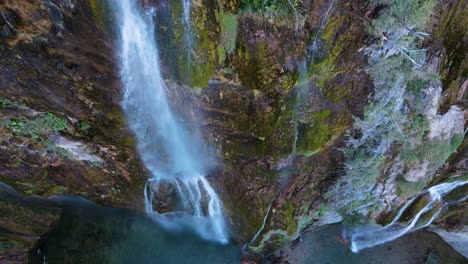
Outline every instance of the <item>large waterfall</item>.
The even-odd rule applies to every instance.
[[[152,174],[145,187],[145,202],[147,213],[168,228],[176,228],[185,227],[192,228],[204,238],[226,243],[228,239],[223,216],[221,202],[214,190],[204,176],[206,155],[199,146],[196,136],[191,133],[179,116],[173,111],[167,97],[167,88],[162,78],[160,70],[158,50],[155,40],[154,24],[152,18],[154,12],[141,9],[138,5],[136,0],[121,0],[113,2],[118,6],[119,20],[121,77],[124,85],[124,93],[123,106],[129,126],[137,138],[139,151],[143,161]],[[153,204],[164,195],[169,188],[178,195],[176,200],[165,213],[158,212]]]

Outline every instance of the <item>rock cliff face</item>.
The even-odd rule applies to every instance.
[[[183,43],[186,32],[182,16],[182,1],[142,0],[142,4],[156,6],[157,38],[169,94],[175,108],[189,121],[194,122],[218,158],[209,178],[222,198],[237,244],[249,243],[252,251],[270,251],[298,237],[304,230],[339,221],[349,225],[367,222],[386,223],[403,203],[425,188],[449,179],[467,179],[467,144],[465,137],[467,113],[466,49],[467,45],[467,9],[462,0],[420,2],[391,0],[367,1],[314,0],[294,1],[266,1],[210,0],[192,1],[191,21],[193,45],[189,53]],[[148,175],[139,159],[119,105],[121,91],[114,51],[112,18],[114,14],[105,0],[7,1],[0,2],[0,114],[0,180],[26,195],[77,194],[105,205],[140,208],[143,185]],[[466,223],[466,201],[438,220],[437,225],[452,231],[462,230]],[[260,229],[258,239],[250,241]]]
[[[103,30],[93,15],[93,2],[79,1],[0,1],[0,180],[22,194],[47,197],[57,194],[76,194],[107,205],[137,208],[141,206],[142,195],[141,190],[147,176],[134,148],[133,137],[127,130],[120,106],[121,86],[117,77],[111,38]],[[6,254],[7,260],[22,263],[27,255],[27,250],[39,236],[48,230],[51,223],[58,218],[60,212],[51,212],[29,205],[10,203],[2,198],[1,229],[19,236],[11,235],[2,241],[2,257]]]
[[[79,1],[2,1],[0,5],[2,34],[1,43],[1,71],[0,82],[1,92],[1,165],[0,174],[3,181],[25,194],[47,196],[59,193],[79,194],[105,204],[120,206],[135,206],[134,200],[138,198],[137,191],[146,177],[133,146],[133,139],[127,130],[120,106],[121,87],[117,77],[111,38],[102,30],[93,15],[90,3]]]
[[[0,257],[0,261],[6,263],[23,263],[27,262],[28,250],[32,248],[41,235],[47,232],[52,224],[59,219],[61,210],[49,204],[40,198],[27,198],[23,197],[8,186],[0,184],[0,211],[2,215],[0,222],[2,230],[2,234],[0,242],[2,247]]]
[[[351,4],[338,1],[304,2],[288,12],[262,10],[242,3],[218,2],[215,19],[220,28],[210,32],[212,39],[216,39],[218,60],[211,81],[197,90],[198,108],[204,118],[201,122],[206,139],[215,146],[223,166],[213,173],[213,181],[217,182],[240,239],[244,242],[257,231],[266,216],[266,225],[250,249],[259,250],[276,246],[297,237],[304,229],[338,221],[351,225],[367,222],[385,223],[403,203],[426,187],[464,174],[433,176],[462,142],[465,126],[466,93],[463,87],[462,69],[443,70],[447,65],[445,60],[458,60],[446,51],[450,38],[466,38],[456,26],[462,18],[453,14],[455,7],[466,13],[459,2],[443,3],[415,3],[385,2],[374,4],[355,1]],[[451,91],[439,78],[449,71],[454,72],[457,90]],[[200,30],[213,30],[198,24],[195,11],[193,25]],[[407,18],[400,21],[397,14],[403,8]],[[198,8],[210,7],[213,3],[204,1]],[[449,93],[457,93],[450,99],[444,99]],[[197,85],[181,78],[189,86]],[[227,33],[235,27],[236,34]],[[446,31],[440,29],[441,24],[445,24]],[[465,152],[462,144],[458,153]],[[229,50],[226,43],[234,43]]]

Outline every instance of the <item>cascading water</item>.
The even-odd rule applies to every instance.
[[[193,31],[191,21],[191,1],[193,0],[182,0],[183,9],[183,13],[184,35],[184,42],[187,54],[185,55],[187,56],[186,60],[187,62],[186,67],[191,67],[192,58],[193,40]],[[188,69],[187,73],[191,72]]]
[[[383,227],[374,227],[366,226],[356,228],[351,235],[351,250],[356,253],[363,249],[373,247],[396,239],[406,234],[429,226],[440,214],[446,206],[462,202],[468,198],[468,196],[465,196],[455,201],[451,201],[447,202],[442,198],[455,189],[468,184],[468,181],[456,181],[449,183],[443,183],[432,187],[411,199],[401,208],[391,223]],[[406,225],[399,223],[403,215],[412,204],[420,197],[427,195],[428,200],[427,204],[423,207],[410,219]],[[425,214],[428,214],[429,219],[424,219]]]
[[[299,86],[305,83],[308,81],[309,69],[309,65],[314,64],[315,59],[320,56],[320,49],[319,44],[317,39],[320,38],[324,31],[330,14],[331,14],[335,4],[335,0],[333,0],[328,7],[324,17],[321,21],[320,26],[315,35],[311,45],[307,50],[304,58],[297,62],[296,66],[299,74],[299,78],[297,84],[295,92],[296,93],[295,98],[294,113],[292,121],[294,125],[294,137],[291,155],[296,154],[297,150],[297,146],[299,135],[299,131],[298,127],[300,122],[298,114],[300,110],[299,108],[307,102],[308,97],[305,90],[308,90],[304,87]]]
[[[199,234],[206,239],[218,241],[225,244],[228,240],[222,210],[221,201],[203,174],[205,169],[204,154],[201,147],[197,145],[198,139],[185,128],[179,117],[172,111],[166,95],[167,89],[160,72],[158,49],[155,42],[154,28],[152,18],[154,11],[146,14],[139,7],[136,0],[120,0],[114,2],[117,6],[119,15],[121,75],[124,86],[123,108],[127,118],[127,123],[136,136],[138,143],[138,148],[143,161],[152,174],[145,187],[145,203],[147,213],[152,216],[163,225],[169,228],[178,228],[182,226],[192,228]],[[154,209],[153,204],[157,198],[162,184],[172,187],[178,195],[180,201],[172,211],[163,214]]]
[[[319,28],[314,39],[314,43],[315,43],[318,36],[322,35],[325,29],[326,24],[327,26],[327,21],[328,17],[332,10],[335,4],[335,1],[337,0],[332,0],[325,14],[324,18],[321,23]]]

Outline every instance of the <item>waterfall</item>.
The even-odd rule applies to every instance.
[[[440,214],[446,206],[462,202],[468,198],[467,196],[455,201],[449,201],[447,202],[442,198],[452,191],[457,188],[468,184],[468,181],[457,181],[449,183],[443,183],[432,187],[409,200],[399,211],[391,223],[383,227],[367,226],[356,228],[351,235],[351,250],[356,253],[363,249],[379,245],[396,239],[406,234],[429,226]],[[419,210],[405,225],[398,222],[406,211],[421,196],[427,196],[428,201],[426,205]],[[429,219],[424,219],[424,215],[428,214]]]
[[[309,76],[309,65],[313,65],[316,58],[320,56],[320,46],[317,40],[323,33],[326,27],[328,19],[334,7],[336,0],[333,0],[328,7],[326,12],[314,37],[311,45],[307,48],[305,56],[301,59],[296,62],[296,67],[299,74],[299,77],[296,83],[295,91],[296,95],[295,94],[294,112],[292,120],[294,131],[294,136],[292,148],[290,155],[297,154],[297,144],[299,136],[299,131],[300,119],[298,115],[299,109],[307,101],[307,97],[305,94],[307,89],[306,86]]]
[[[262,225],[259,230],[255,233],[254,237],[247,243],[243,246],[243,250],[255,242],[263,231],[265,227],[273,204],[283,189],[283,188],[285,185],[283,184],[279,190],[278,190],[269,204],[267,210],[263,219]]]
[[[193,0],[182,0],[183,10],[183,14],[184,34],[184,38],[183,38],[186,51],[187,61],[186,67],[191,67],[192,60],[193,38],[193,30],[191,20],[191,1]],[[191,72],[189,68],[186,72],[189,73]]]
[[[120,0],[114,2],[117,8],[120,41],[119,46],[121,69],[120,73],[124,85],[123,106],[128,125],[135,135],[137,140],[137,146],[142,159],[152,176],[148,181],[144,189],[146,212],[163,225],[169,228],[177,228],[186,227],[192,229],[204,238],[224,243],[228,241],[223,215],[221,202],[216,193],[204,176],[206,155],[203,151],[200,141],[186,126],[178,115],[172,110],[166,94],[167,88],[162,78],[160,70],[158,49],[155,40],[155,33],[153,20],[154,12],[150,11],[145,13],[138,5],[136,0]],[[180,201],[169,212],[161,213],[153,207],[159,194],[161,184],[171,187],[177,195]]]
[[[330,4],[321,23],[319,28],[314,39],[314,43],[316,40],[318,35],[319,37],[325,30],[325,28],[327,24],[327,20],[330,13],[334,6],[336,0],[332,0]]]

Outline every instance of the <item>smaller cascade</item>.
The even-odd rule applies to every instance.
[[[299,135],[299,130],[298,128],[300,124],[298,113],[300,106],[305,104],[304,100],[308,97],[304,95],[305,91],[302,91],[306,88],[298,86],[304,84],[308,81],[309,69],[309,65],[314,64],[315,59],[322,57],[321,50],[323,48],[321,44],[317,39],[322,35],[325,29],[330,14],[335,4],[336,0],[333,0],[328,7],[324,17],[321,22],[319,29],[316,33],[311,45],[306,49],[305,55],[302,59],[298,60],[295,64],[299,74],[299,78],[296,84],[297,85],[296,90],[295,103],[294,107],[295,109],[292,122],[294,127],[294,139],[292,148],[291,155],[297,154],[297,143]]]
[[[187,63],[186,67],[189,69],[191,67],[192,59],[192,51],[194,43],[193,42],[193,31],[191,19],[191,12],[192,6],[191,8],[192,3],[190,2],[193,0],[182,0],[183,10],[183,19],[182,17],[184,28],[184,39],[183,37],[184,45],[183,43],[185,50],[186,48],[186,55]],[[189,72],[191,71],[186,71]]]
[[[191,0],[182,0],[183,8],[183,17],[184,23],[186,26],[190,26],[191,24],[190,14],[191,10]]]
[[[401,237],[406,234],[422,229],[432,224],[434,220],[436,220],[440,214],[447,206],[459,203],[467,199],[468,195],[466,195],[460,199],[453,201],[445,201],[444,197],[455,189],[468,184],[468,181],[456,181],[449,183],[443,183],[432,187],[409,200],[398,212],[392,222],[385,226],[365,226],[359,227],[353,230],[350,236],[351,244],[351,250],[356,253],[363,249],[373,247],[384,243],[389,242]],[[402,216],[420,197],[428,199],[427,204],[420,209],[418,211],[415,215],[408,220],[406,224],[400,223]]]
[[[314,45],[315,43],[318,35],[319,37],[325,31],[325,27],[327,24],[328,17],[332,10],[335,4],[336,0],[333,0],[330,4],[325,14],[325,16],[321,23],[321,24],[318,30],[314,39]]]
[[[243,250],[254,243],[258,238],[263,231],[266,225],[270,212],[272,208],[273,204],[283,189],[284,185],[283,184],[279,190],[278,190],[273,198],[269,204],[268,208],[263,220],[262,225],[251,240],[246,244],[242,247]]]

